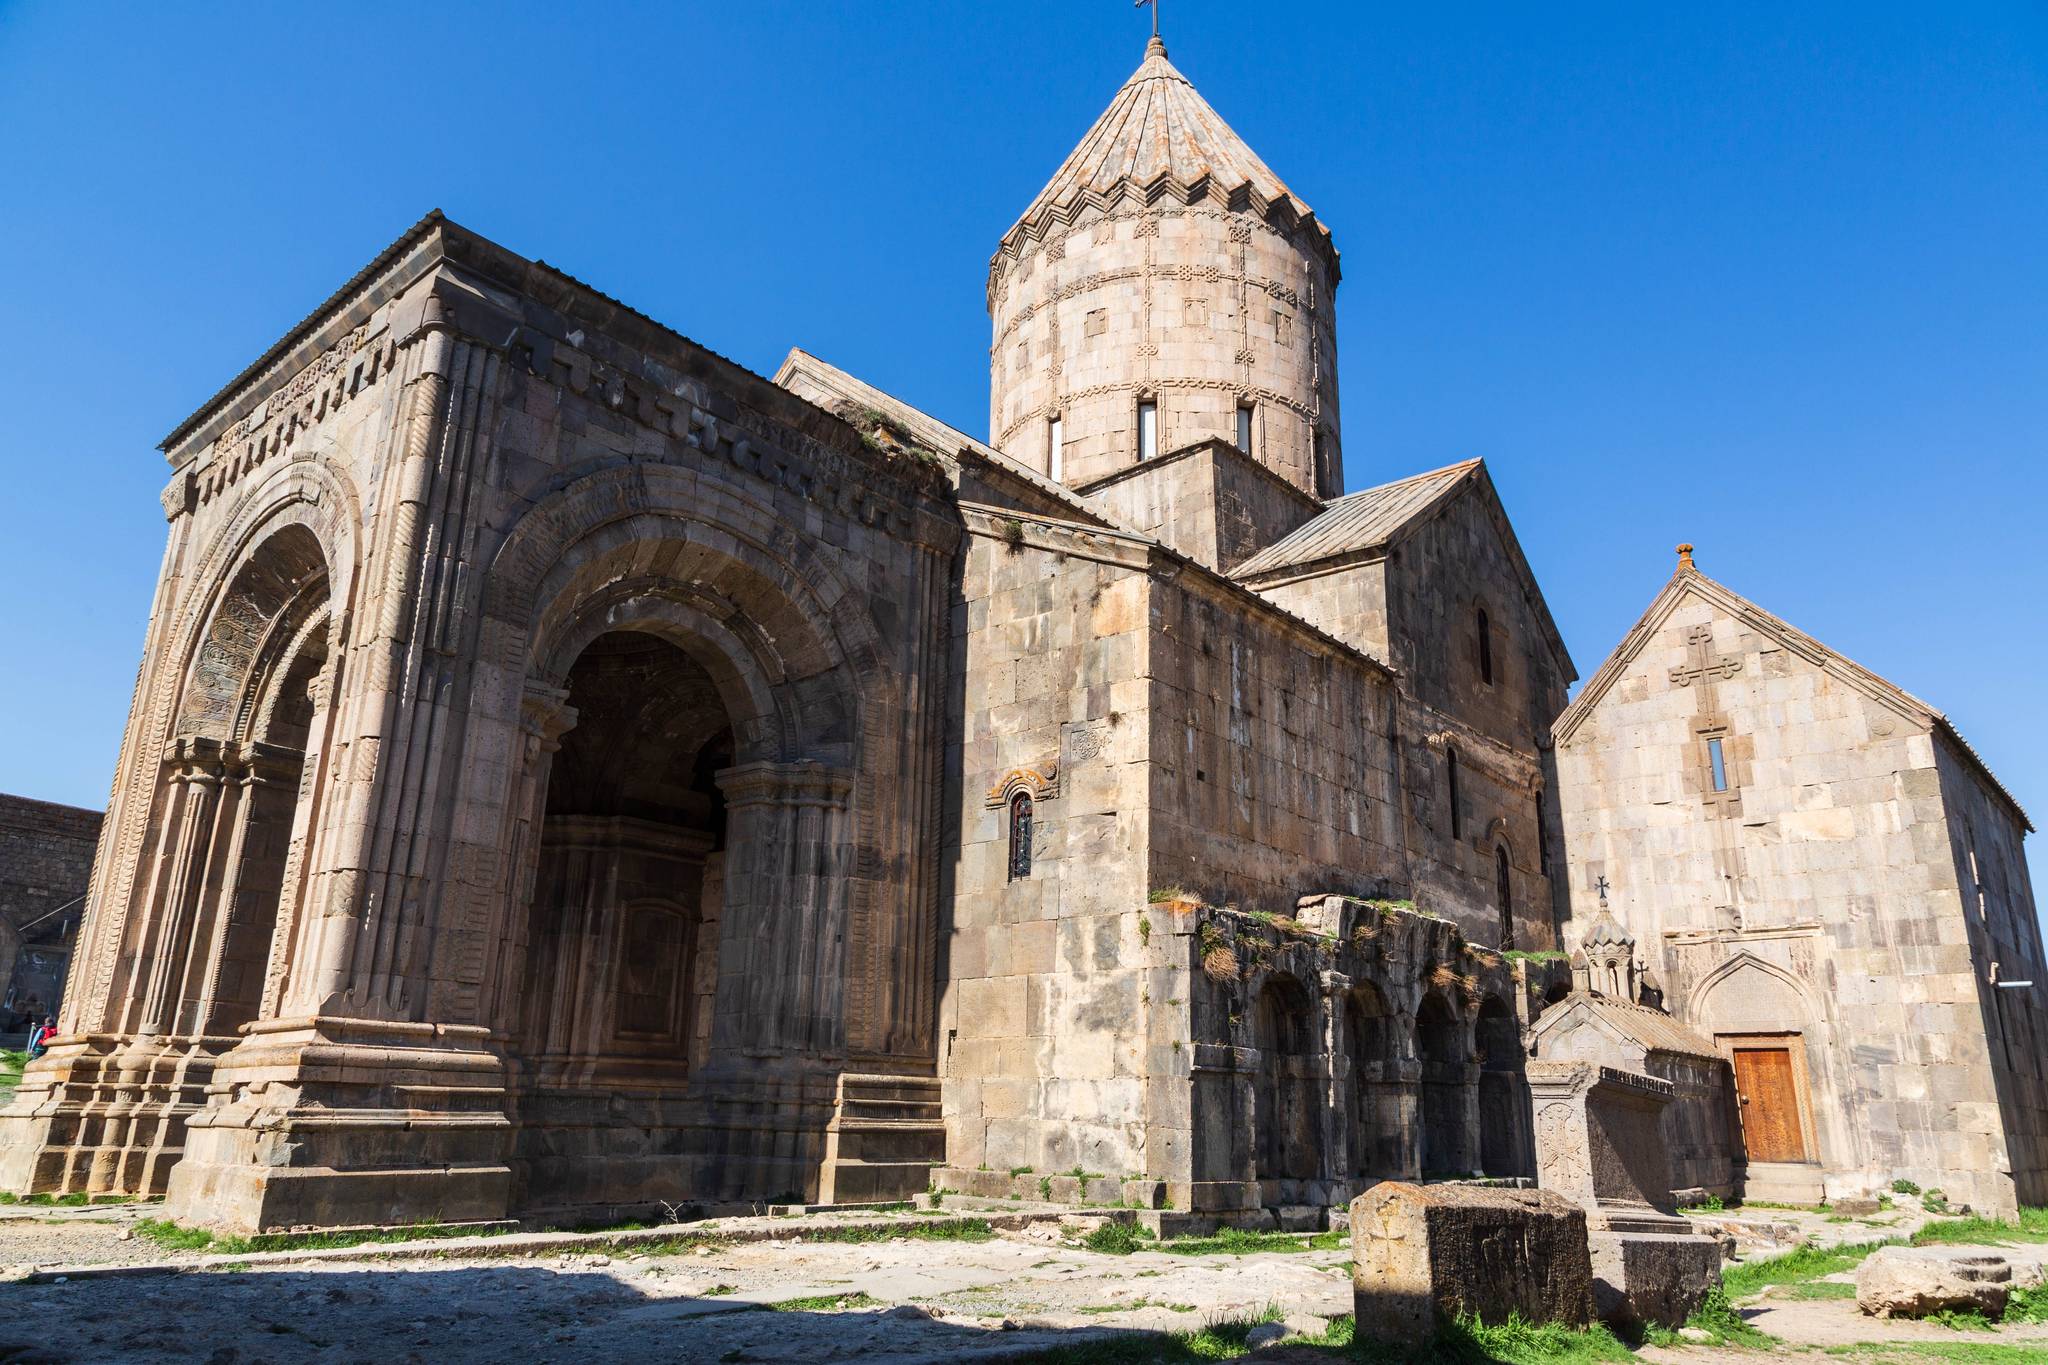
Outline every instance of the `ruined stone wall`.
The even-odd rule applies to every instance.
[[[1399,822],[1396,760],[1392,742],[1396,697],[1393,681],[1369,661],[1280,617],[1248,609],[1248,594],[1189,571],[1161,582],[1155,592],[1150,656],[1153,697],[1150,880],[1152,887],[1186,886],[1214,902],[1286,913],[1305,888],[1384,896],[1406,894],[1407,864]]]
[[[0,1004],[0,1027],[11,1013],[40,1018],[58,1008],[71,946],[80,922],[102,818],[102,813],[23,797],[0,795],[0,988],[7,992]]]
[[[1050,469],[1049,421],[1063,417],[1062,480],[1083,485],[1137,461],[1137,405],[1143,397],[1158,403],[1160,455],[1212,436],[1233,441],[1240,402],[1254,405],[1253,456],[1296,486],[1318,497],[1335,496],[1341,485],[1332,271],[1306,229],[1286,232],[1253,213],[1165,201],[1144,206],[1125,198],[1113,213],[1089,208],[993,262],[988,290],[992,320],[990,443],[1042,472]]]
[[[1687,592],[1663,618],[1627,668],[1557,748],[1575,921],[1591,923],[1603,878],[1616,916],[1642,944],[1652,987],[1679,1018],[1729,1050],[1738,1038],[1775,1040],[1792,1048],[1808,1159],[1829,1190],[1879,1187],[1902,1175],[1987,1208],[2013,1206],[1969,927],[1962,913],[1934,737],[1891,704],[1861,690],[1697,593]],[[1721,738],[1729,790],[1713,791],[1707,738]]]
[[[1977,764],[1945,733],[1935,732],[1936,754],[1964,921],[1969,926],[1983,1021],[2004,1131],[2004,1151],[2019,1202],[2030,1205],[2048,1204],[2048,1004],[2048,959],[2044,959],[2040,924],[2023,846],[2027,828],[2007,797],[1989,784]],[[1997,980],[2034,982],[2031,987],[2000,989],[1992,981],[1995,962]]]

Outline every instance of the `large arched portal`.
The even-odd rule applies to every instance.
[[[521,1155],[527,1207],[585,1205],[683,1195],[683,1174],[667,1147],[672,1108],[686,1099],[692,1070],[703,1062],[715,990],[727,817],[716,774],[734,764],[733,725],[712,678],[692,656],[656,634],[615,630],[593,639],[567,672],[567,704],[575,718],[550,766],[529,922],[516,1048],[521,1062]]]

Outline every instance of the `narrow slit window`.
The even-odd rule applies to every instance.
[[[1450,831],[1453,839],[1462,838],[1462,820],[1458,757],[1456,749],[1447,752],[1447,787]]]
[[[1157,454],[1157,403],[1149,399],[1140,402],[1137,409],[1138,427],[1138,459],[1144,461],[1154,459]]]
[[[1252,453],[1253,407],[1249,404],[1240,404],[1236,410],[1236,448],[1241,452],[1248,455]]]
[[[1496,845],[1496,882],[1497,906],[1500,922],[1500,948],[1513,949],[1513,908],[1511,866],[1509,855],[1505,847]]]
[[[1482,682],[1487,685],[1492,685],[1494,677],[1493,652],[1489,617],[1485,609],[1479,609],[1476,614],[1476,620],[1478,640],[1478,661]]]
[[[1535,818],[1539,871],[1544,877],[1550,874],[1550,859],[1548,833],[1545,821],[1542,796],[1540,792],[1535,797]]]
[[[1707,746],[1709,763],[1713,791],[1719,793],[1728,791],[1728,781],[1722,739],[1718,737],[1709,738]]]
[[[1063,417],[1056,415],[1050,419],[1048,437],[1048,476],[1056,482],[1063,478]]]
[[[1032,868],[1033,802],[1029,793],[1019,792],[1011,799],[1009,829],[1009,877],[1012,881],[1031,877]]]

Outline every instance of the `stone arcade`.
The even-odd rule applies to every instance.
[[[567,276],[430,214],[169,436],[168,544],[57,1040],[0,1117],[0,1188],[167,1194],[170,1217],[245,1231],[307,1225],[600,1217],[667,1204],[898,1197],[928,1187],[1139,1202],[1192,1222],[1312,1224],[1377,1180],[1536,1173],[1524,1064],[1537,1011],[1572,990],[1554,950],[1565,852],[1548,736],[1576,674],[1483,464],[1468,461],[1341,497],[1331,233],[1194,91],[1155,38],[1138,70],[996,250],[989,276],[992,445],[972,439],[800,350],[765,380]]]

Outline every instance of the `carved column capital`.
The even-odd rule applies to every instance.
[[[717,772],[715,778],[730,810],[755,805],[805,805],[844,806],[851,794],[853,777],[848,772],[813,762],[781,763],[763,761],[737,765]]]
[[[568,704],[568,690],[528,681],[522,697],[520,723],[527,740],[529,761],[543,754],[552,754],[560,748],[562,737],[574,727],[578,719],[578,710]]]

